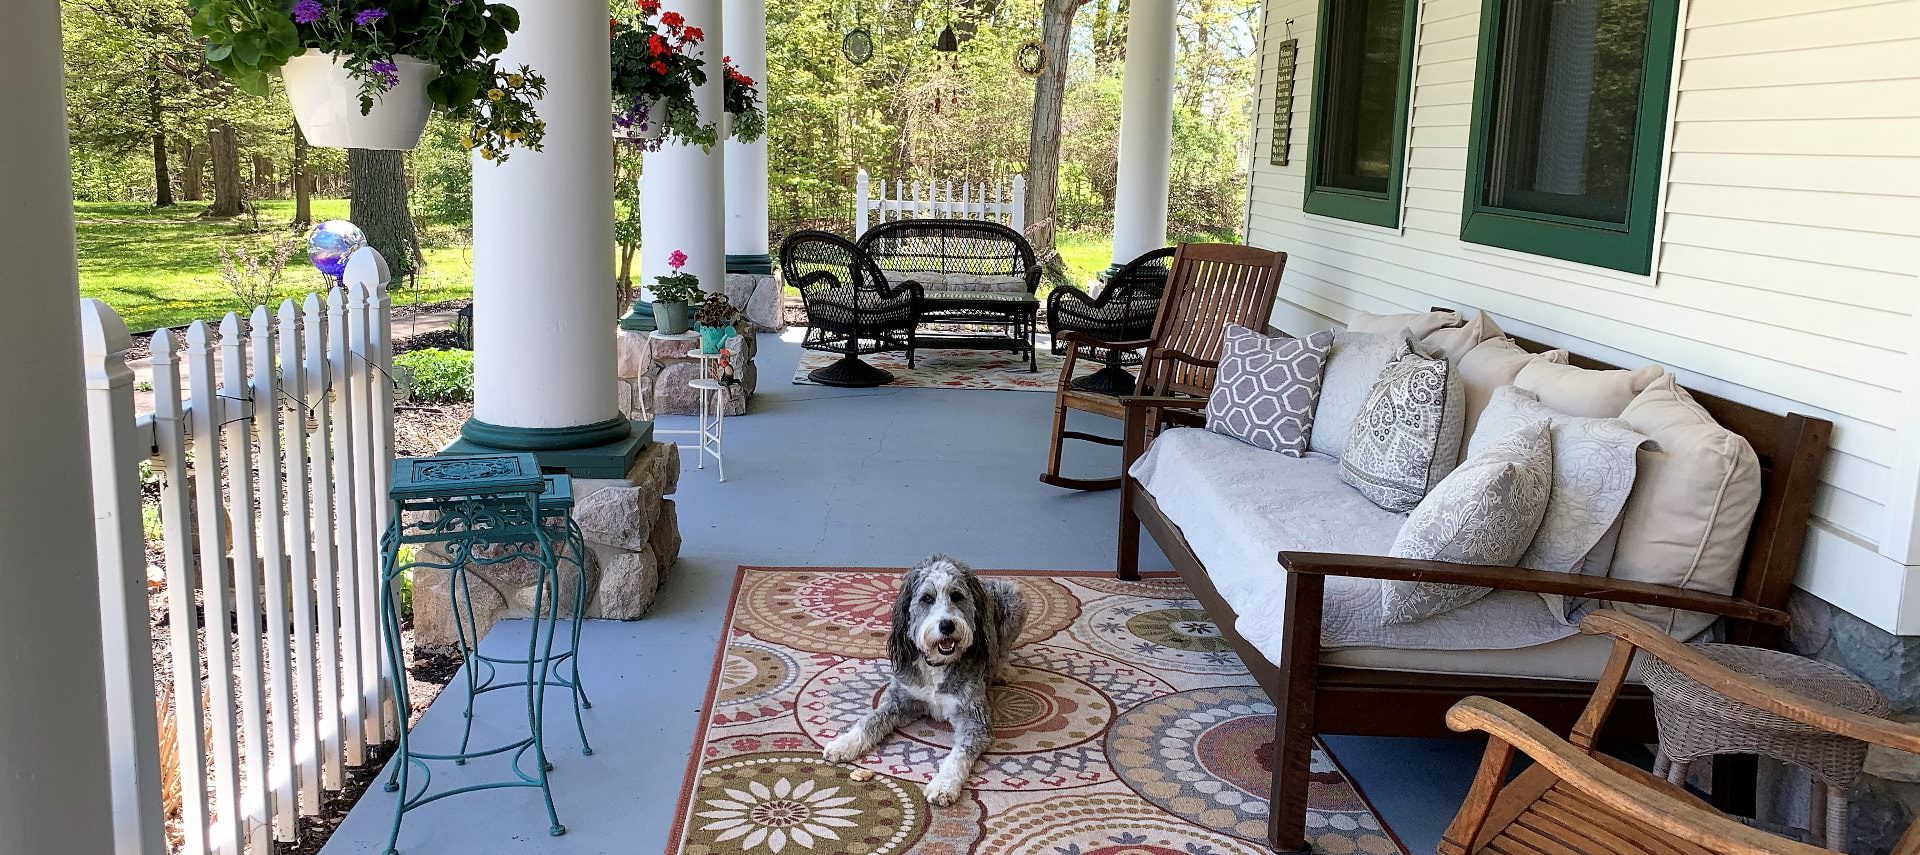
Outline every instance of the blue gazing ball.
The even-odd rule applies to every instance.
[[[329,220],[319,224],[315,227],[309,240],[308,257],[312,265],[326,276],[337,279],[342,275],[349,256],[355,251],[366,244],[366,237],[360,228],[347,220]]]

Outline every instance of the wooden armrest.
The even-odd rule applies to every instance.
[[[1160,361],[1169,361],[1183,363],[1209,369],[1218,368],[1218,361],[1201,358],[1176,349],[1168,348],[1159,348],[1151,352],[1148,358]]]
[[[1208,402],[1206,398],[1182,396],[1139,396],[1120,396],[1118,399],[1122,406],[1129,411],[1153,409],[1204,409]]]
[[[1738,702],[1785,717],[1817,729],[1911,753],[1920,753],[1920,726],[1904,724],[1847,710],[1819,700],[1787,693],[1763,681],[1734,672],[1643,621],[1619,613],[1602,611],[1588,615],[1579,626],[1583,633],[1611,635],[1659,659],[1708,688]]]
[[[1427,582],[1467,585],[1674,608],[1780,626],[1786,626],[1790,618],[1784,611],[1766,608],[1743,599],[1649,583],[1513,567],[1484,566],[1437,561],[1335,553],[1281,552],[1278,558],[1286,570],[1297,573],[1379,579],[1388,581]]]
[[[1476,696],[1462,700],[1449,710],[1445,720],[1450,728],[1460,733],[1476,729],[1520,750],[1561,781],[1623,816],[1711,851],[1777,853],[1781,855],[1816,855],[1826,850],[1757,830],[1692,801],[1662,790],[1647,779],[1627,774],[1571,745],[1531,719],[1503,703]]]

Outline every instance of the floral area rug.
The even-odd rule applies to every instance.
[[[892,373],[894,378],[886,387],[906,387],[1055,392],[1063,359],[1051,352],[1047,337],[1042,334],[1037,341],[1036,370],[1029,373],[1025,356],[1008,352],[958,349],[922,349],[917,352],[915,368],[908,368],[905,353],[885,353],[862,356],[864,362]],[[808,377],[811,371],[834,364],[840,355],[803,349],[792,382],[798,385],[818,385]],[[1080,360],[1076,374],[1090,373],[1102,366],[1089,360]]]
[[[820,748],[872,707],[887,685],[886,639],[898,570],[741,568],[673,835],[678,854],[777,853],[1115,855],[1264,855],[1275,710],[1186,589],[1173,578],[1126,582],[1095,574],[999,573],[1021,585],[1031,614],[1004,683],[991,690],[994,745],[979,763],[959,804],[932,808],[921,791],[951,744],[947,725],[926,720],[906,727],[854,764],[828,764]],[[1317,852],[1398,855],[1404,851],[1329,754],[1314,751],[1308,834]]]

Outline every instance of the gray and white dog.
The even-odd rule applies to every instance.
[[[957,801],[975,762],[991,745],[988,687],[998,677],[1027,618],[1027,609],[1017,586],[1005,580],[978,577],[968,565],[944,555],[935,555],[905,573],[893,610],[889,652],[894,675],[875,709],[825,746],[823,756],[831,762],[850,762],[868,753],[896,729],[925,716],[950,723],[955,744],[924,789],[929,802],[943,807]]]

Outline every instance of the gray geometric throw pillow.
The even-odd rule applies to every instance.
[[[1455,371],[1445,357],[1430,357],[1410,351],[1389,364],[1379,375],[1349,433],[1341,459],[1341,479],[1385,510],[1410,512],[1458,463],[1464,424],[1464,389]]]
[[[1303,339],[1265,336],[1235,324],[1227,324],[1216,379],[1206,407],[1206,429],[1264,449],[1298,457],[1307,449],[1325,360],[1333,340],[1333,331],[1323,331]]]

